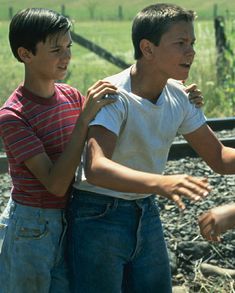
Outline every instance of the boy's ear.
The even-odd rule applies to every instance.
[[[29,63],[31,59],[32,53],[32,52],[23,47],[19,47],[17,51],[20,58],[24,63]]]
[[[153,50],[153,46],[154,46],[150,41],[146,39],[142,39],[140,42],[140,50],[141,50],[143,55],[145,58],[150,59],[152,58]]]

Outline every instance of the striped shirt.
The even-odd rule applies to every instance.
[[[9,98],[0,110],[0,136],[2,137],[9,164],[9,172],[12,179],[12,196],[13,200],[21,204],[35,207],[48,208],[64,208],[68,198],[68,194],[64,197],[58,197],[48,192],[40,182],[29,170],[25,165],[24,161],[40,153],[44,152],[48,155],[52,162],[55,162],[63,151],[69,139],[82,108],[83,98],[81,94],[75,89],[65,84],[55,84],[55,94],[50,98],[45,99],[34,95],[22,86],[18,87]]]

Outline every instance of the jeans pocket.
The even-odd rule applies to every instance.
[[[151,213],[152,211],[154,215],[158,217],[160,216],[160,214],[159,210],[158,205],[155,199],[151,198],[150,201],[151,199],[150,209]]]
[[[48,231],[47,222],[41,223],[36,222],[38,221],[32,221],[28,219],[18,219],[16,226],[16,239],[19,240],[28,239],[26,240],[33,239],[37,240],[44,238],[48,233]]]
[[[75,220],[81,221],[84,220],[89,220],[102,218],[106,216],[111,210],[111,203],[99,203],[99,204],[88,202],[79,202],[75,215],[74,214]]]
[[[7,225],[2,223],[0,223],[0,255],[1,253],[4,242],[5,237],[7,232]]]

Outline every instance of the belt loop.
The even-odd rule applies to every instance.
[[[72,198],[76,196],[79,196],[79,190],[73,187],[72,192]]]
[[[12,200],[14,199],[10,198],[7,204],[6,211],[8,214],[9,218],[12,218],[14,214],[15,210],[16,212],[17,204]]]
[[[150,201],[152,205],[153,204],[155,203],[155,195],[153,193],[150,197]]]
[[[46,222],[44,210],[45,209],[39,208],[37,215],[38,213],[37,217],[38,215],[38,221],[40,224],[44,224]]]
[[[155,197],[156,196],[152,195],[150,197],[150,204],[152,208],[155,204]]]
[[[118,206],[119,200],[118,198],[114,198],[113,203],[113,207],[115,210]]]

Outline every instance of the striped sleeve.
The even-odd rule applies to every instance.
[[[19,164],[28,159],[36,155],[45,151],[42,143],[33,131],[32,127],[28,126],[24,119],[11,110],[6,109],[2,109],[0,116],[0,135],[2,138],[4,143],[8,148],[17,163]]]

